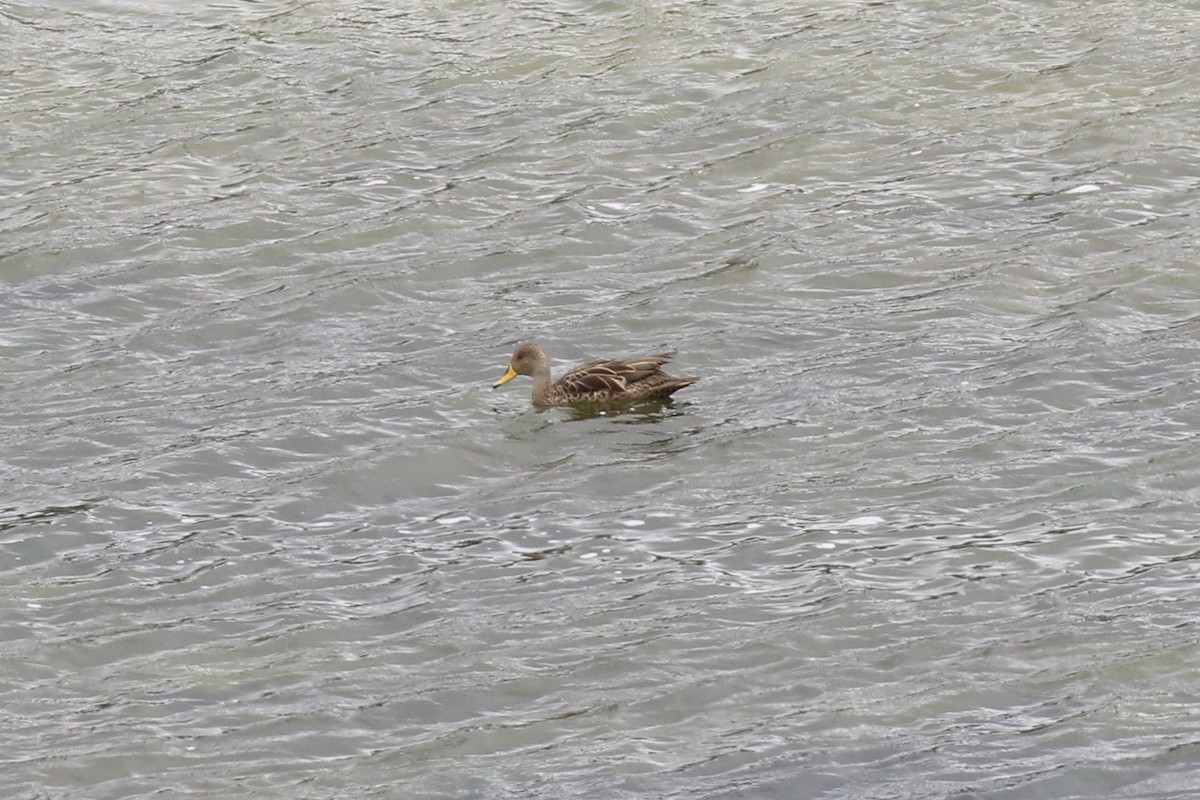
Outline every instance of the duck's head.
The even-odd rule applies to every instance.
[[[535,343],[527,343],[521,345],[515,350],[505,373],[493,386],[493,390],[510,381],[519,375],[535,375],[543,373],[548,374],[550,366],[548,357],[543,349]]]

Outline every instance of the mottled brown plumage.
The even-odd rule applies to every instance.
[[[492,387],[496,388],[521,374],[533,377],[532,403],[544,406],[559,406],[580,404],[609,406],[626,404],[642,400],[661,399],[697,381],[697,377],[673,377],[663,372],[661,366],[673,357],[671,352],[632,358],[590,361],[575,368],[556,381],[552,380],[549,358],[539,344],[527,343],[519,346],[514,353],[507,371]]]

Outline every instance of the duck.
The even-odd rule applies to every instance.
[[[556,381],[552,379],[549,357],[544,349],[536,343],[524,343],[517,347],[504,374],[491,388],[496,389],[522,374],[533,378],[531,398],[535,406],[595,405],[608,407],[629,404],[645,400],[665,399],[675,392],[697,382],[698,377],[674,377],[662,371],[662,366],[674,356],[673,351],[631,358],[593,360],[575,367]]]

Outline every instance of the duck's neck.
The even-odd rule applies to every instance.
[[[550,390],[553,384],[552,376],[548,368],[532,375],[533,384],[532,391],[532,397],[535,401],[541,396]]]

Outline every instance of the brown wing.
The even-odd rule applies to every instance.
[[[575,394],[608,393],[620,395],[630,391],[633,386],[654,376],[667,377],[661,373],[661,366],[673,357],[673,353],[662,353],[625,359],[601,360],[590,361],[577,367],[566,374],[558,381],[558,385],[565,391]]]
[[[656,371],[673,358],[675,352],[665,352],[656,354],[607,362],[614,365],[618,364],[626,369],[634,371]]]
[[[626,374],[632,372],[653,372],[659,369],[675,355],[672,351],[652,355],[622,359],[599,359],[587,362],[571,370],[565,377],[578,373],[587,372],[600,368],[618,374]]]
[[[564,375],[557,383],[563,390],[574,395],[579,395],[595,393],[620,393],[626,391],[626,378],[610,368],[603,362],[596,362],[579,367]]]

